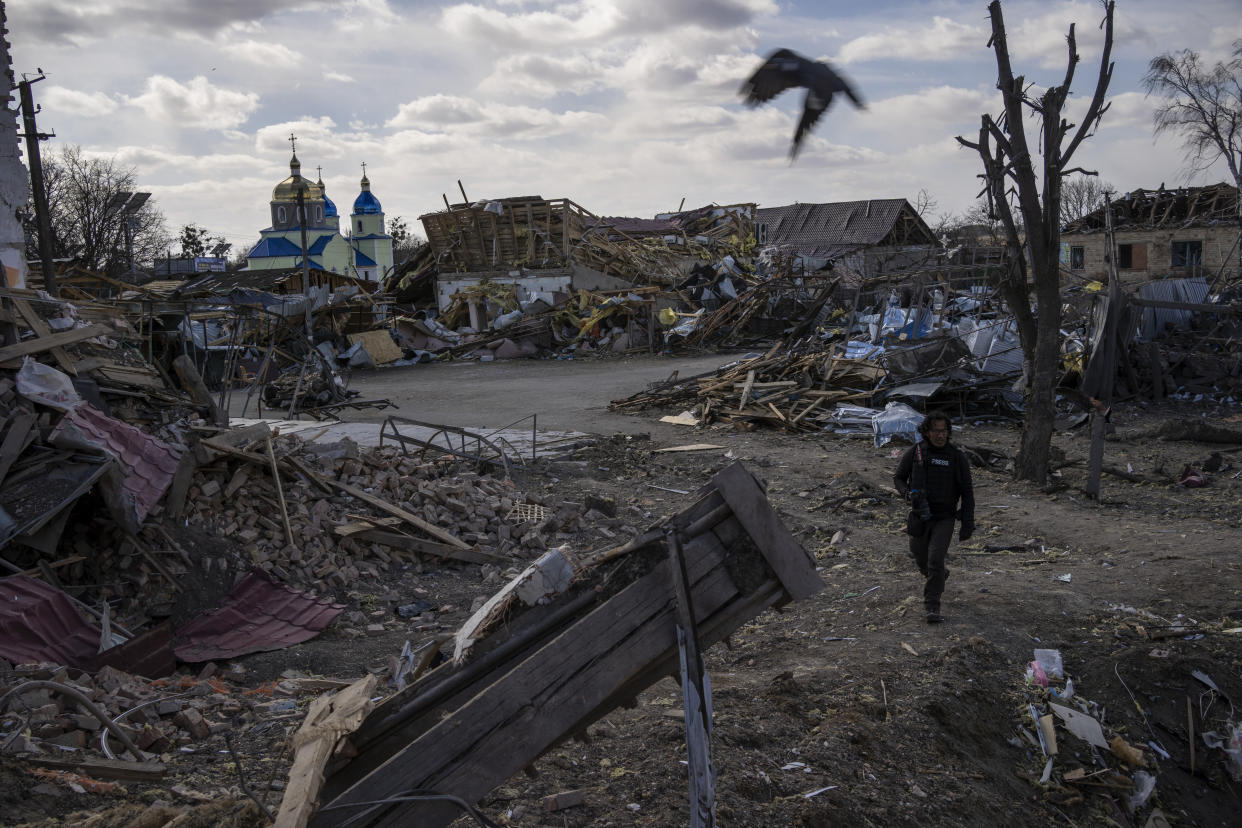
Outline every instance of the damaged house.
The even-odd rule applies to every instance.
[[[1220,274],[1221,284],[1232,284],[1240,278],[1236,247],[1239,234],[1237,188],[1223,183],[1209,186],[1174,189],[1136,189],[1111,202],[1113,226],[1117,244],[1116,268],[1122,284],[1128,287],[1170,277],[1178,279],[1205,277],[1212,284]],[[1108,269],[1104,207],[1100,208],[1068,224],[1062,231],[1061,267],[1088,280],[1107,281]]]
[[[443,311],[456,293],[486,281],[521,284],[529,298],[556,304],[555,295],[581,290],[625,290],[642,285],[670,286],[680,280],[695,262],[739,254],[753,235],[754,205],[713,206],[646,219],[597,216],[570,200],[527,196],[453,204],[446,203],[446,210],[420,216],[438,272],[437,301]]]
[[[854,286],[864,280],[921,267],[934,262],[941,249],[941,244],[930,227],[905,198],[790,205],[758,209],[754,217],[758,248],[772,250],[772,256],[790,262],[796,272],[814,272],[831,266],[844,271],[846,282]]]

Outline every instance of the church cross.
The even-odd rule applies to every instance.
[[[293,152],[296,154],[296,139],[295,134],[291,133],[288,140],[290,141]]]

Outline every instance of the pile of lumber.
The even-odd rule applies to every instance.
[[[765,355],[738,362],[708,375],[673,381],[611,403],[609,410],[631,412],[654,407],[676,407],[693,409],[699,423],[726,422],[748,429],[763,425],[785,430],[817,430],[822,428],[834,406],[841,403],[867,405],[885,372],[879,364],[865,360],[849,360],[834,356],[827,350],[798,354],[791,351],[779,354],[775,347]]]

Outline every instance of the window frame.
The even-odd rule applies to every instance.
[[[1203,239],[1175,239],[1170,241],[1170,267],[1199,268],[1203,267]]]

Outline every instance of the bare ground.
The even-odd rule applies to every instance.
[[[1086,429],[1058,433],[1054,441],[1070,462],[1045,491],[1011,480],[1001,462],[975,470],[979,531],[969,543],[953,545],[943,624],[929,627],[921,616],[920,580],[901,535],[905,508],[889,486],[897,449],[855,437],[689,429],[655,423],[660,412],[619,419],[597,404],[600,398],[623,397],[668,374],[671,361],[604,361],[572,380],[552,363],[475,366],[538,388],[547,410],[574,410],[573,422],[548,417],[548,426],[615,435],[529,477],[525,488],[546,504],[582,500],[587,493],[615,499],[618,515],[569,540],[580,549],[614,544],[599,528],[618,535],[689,505],[685,495],[737,458],[767,482],[770,500],[818,565],[826,586],[816,597],[761,616],[706,654],[713,685],[718,816],[721,826],[936,825],[1143,825],[1154,804],[1174,825],[1237,826],[1242,802],[1223,753],[1198,742],[1192,774],[1187,715],[1189,698],[1197,733],[1240,720],[1228,698],[1242,702],[1242,636],[1227,631],[1241,626],[1239,459],[1232,446],[1160,441],[1144,436],[1163,422],[1199,418],[1230,427],[1239,416],[1232,409],[1131,405],[1117,408],[1105,462],[1149,482],[1105,477],[1101,504],[1083,497]],[[565,742],[492,793],[481,806],[493,820],[519,826],[687,825],[685,754],[678,687],[667,678],[640,696],[637,707],[614,712],[590,728],[588,742]],[[1034,647],[1059,649],[1078,695],[1094,703],[1107,731],[1142,749],[1158,784],[1148,805],[1132,816],[1123,781],[1099,775],[1092,785],[1062,781],[1066,771],[1098,769],[1088,745],[1061,731],[1061,750],[1049,782],[1039,783],[1045,762],[1027,710],[1048,696],[1023,678]],[[307,644],[242,660],[254,684],[292,670],[350,679],[385,665],[407,637],[415,643],[435,630],[420,629],[360,640],[335,627]],[[345,598],[370,613],[426,596],[438,606],[437,627],[452,630],[497,583],[485,583],[478,568],[429,564],[400,571],[383,584],[358,583]],[[354,379],[366,398],[376,389],[411,388],[411,400],[453,399],[461,423],[498,426],[515,419],[503,401],[524,402],[490,386],[486,370],[444,370],[449,386],[469,374],[468,388],[445,389],[424,367]],[[284,768],[283,740],[294,722],[240,733],[239,759],[254,788]],[[966,423],[954,433],[956,443],[999,458],[1014,452],[1019,433],[1013,425]],[[182,782],[211,790],[236,780],[228,754],[203,751],[179,767]],[[1224,466],[1196,490],[1176,485],[1183,465],[1202,465],[1217,450]],[[585,805],[546,813],[542,797],[565,790],[584,790]],[[33,818],[43,799],[18,796],[10,824]],[[654,448],[703,441],[722,446],[706,452],[655,454]],[[102,807],[116,799],[85,795],[47,808]],[[129,797],[148,802],[165,796],[163,789],[133,785]],[[1213,693],[1191,671],[1208,675],[1222,693]],[[695,362],[682,375],[708,369]]]

